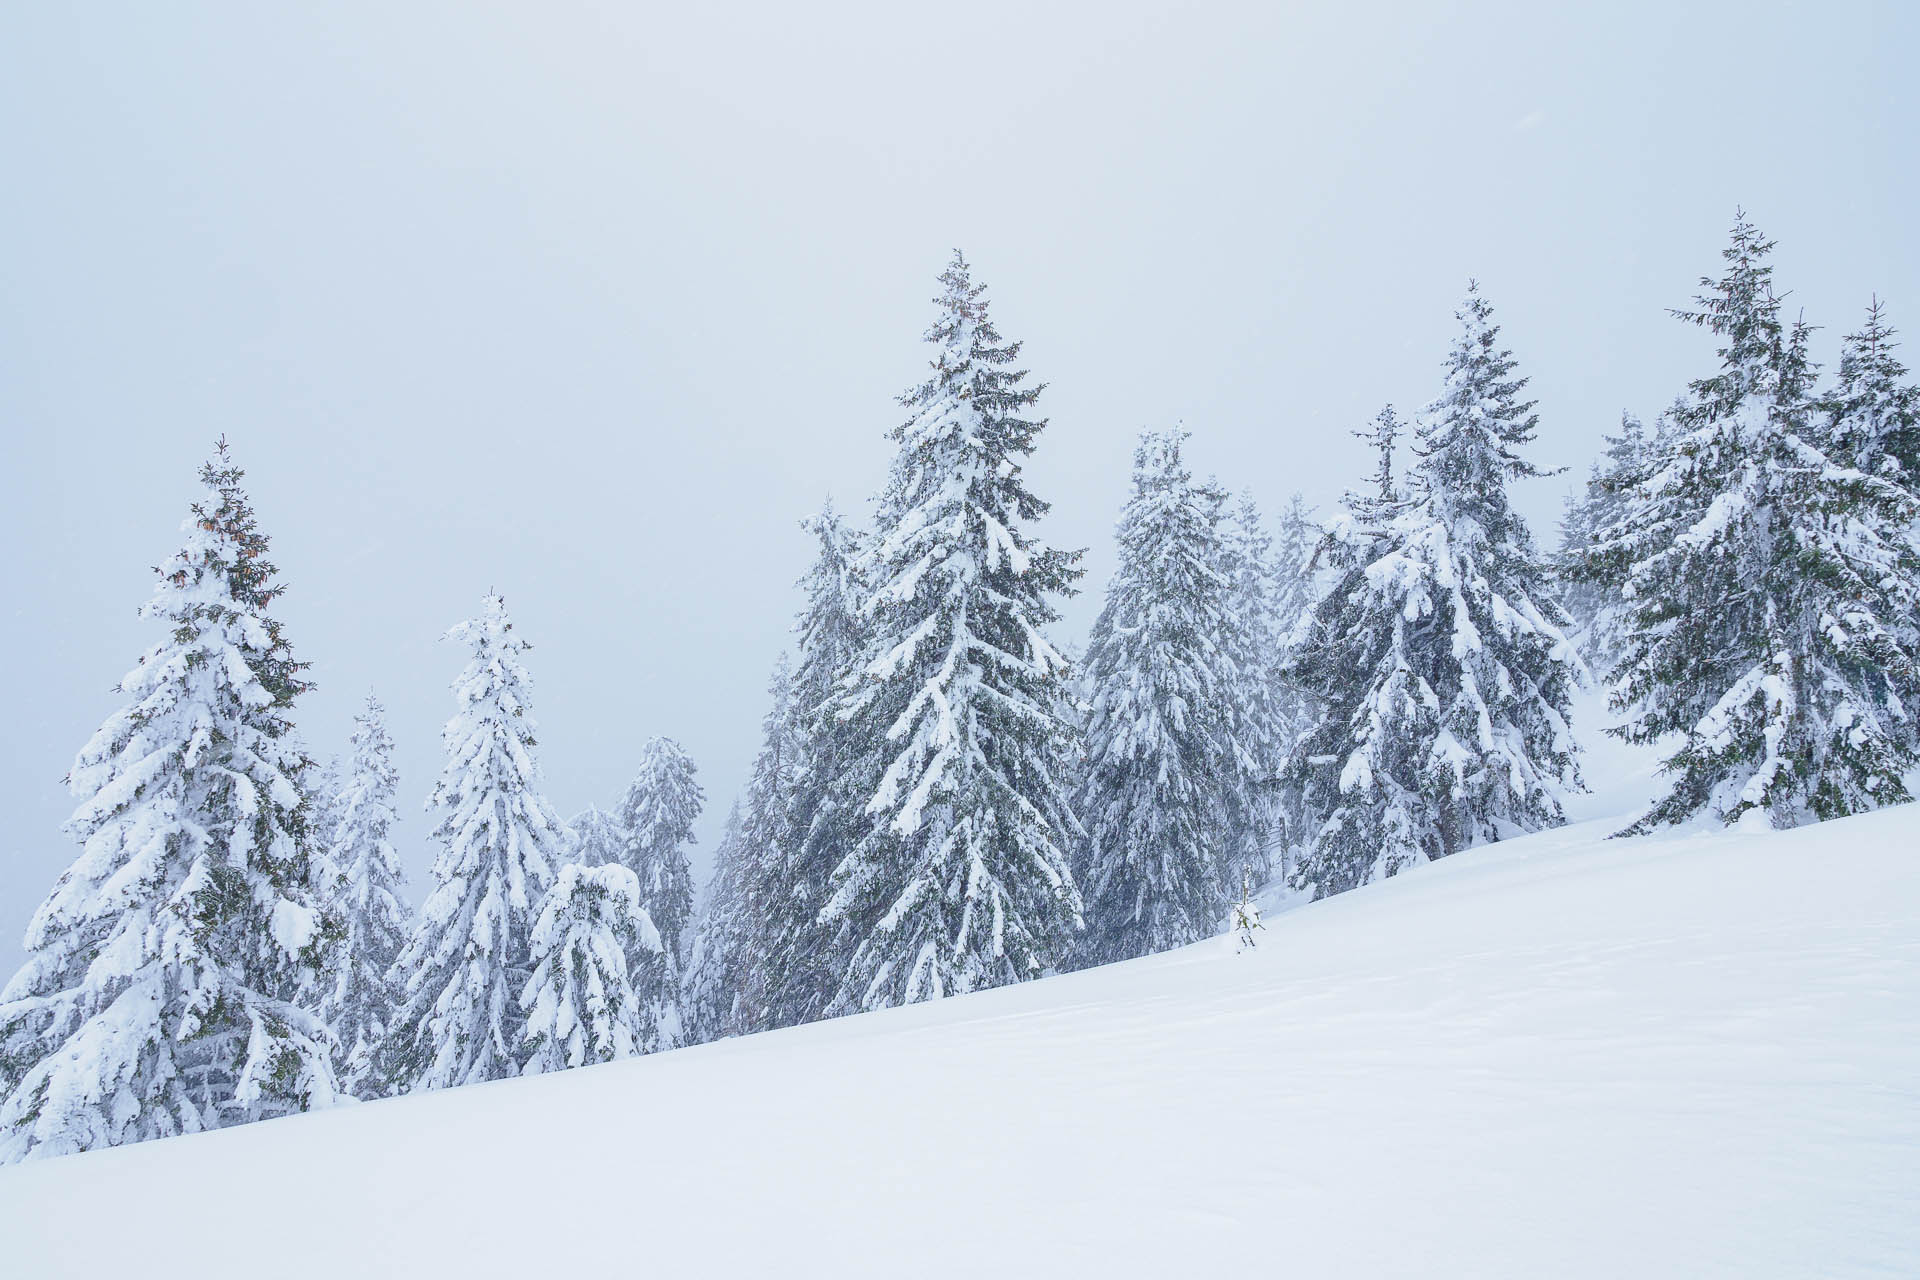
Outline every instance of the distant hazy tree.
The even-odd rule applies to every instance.
[[[570,839],[568,860],[588,867],[623,861],[630,834],[617,815],[591,805],[567,822]]]
[[[643,903],[659,931],[677,976],[685,964],[694,908],[694,887],[687,847],[694,843],[693,828],[704,808],[704,794],[697,781],[695,764],[676,741],[658,736],[645,744],[636,776],[628,788],[618,816],[627,833],[627,843],[620,860],[638,876]]]
[[[389,833],[396,819],[393,803],[397,782],[383,706],[370,694],[353,724],[351,761],[334,803],[334,826],[328,834],[328,880],[323,886],[324,898],[345,929],[323,995],[321,1009],[341,1048],[341,1075],[352,1093],[380,1087],[372,1078],[375,1054],[387,1036],[387,1024],[403,999],[404,989],[395,982],[394,966],[411,930],[410,913],[400,889],[405,877]]]
[[[865,635],[857,564],[863,554],[861,537],[829,505],[805,524],[818,543],[815,558],[799,583],[804,601],[794,627],[797,651],[787,695],[791,773],[777,825],[779,834],[754,864],[748,894],[767,931],[765,993],[748,1001],[747,1013],[755,1028],[794,1025],[821,1017],[838,990],[845,967],[844,940],[832,924],[821,919],[834,870],[864,823],[866,798],[843,786],[843,777],[853,757],[854,728],[842,720],[837,711],[844,684],[853,679]]]
[[[1074,804],[1087,831],[1076,867],[1084,896],[1087,930],[1080,953],[1093,965],[1158,952],[1214,934],[1229,902],[1221,870],[1233,833],[1241,750],[1237,700],[1242,672],[1226,639],[1238,594],[1223,549],[1219,494],[1194,480],[1181,457],[1186,431],[1146,432],[1135,452],[1132,491],[1117,528],[1118,561],[1085,658],[1086,714],[1083,782]]]

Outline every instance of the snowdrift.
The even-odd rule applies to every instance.
[[[1788,833],[1729,832],[1610,842],[1597,822],[1474,851],[1414,874],[1271,919],[1258,952],[1237,956],[1229,940],[1026,986],[553,1076],[416,1097],[0,1170],[0,1272],[12,1277],[719,1276],[1195,1276],[1830,1277],[1920,1272],[1920,808],[1909,806]]]

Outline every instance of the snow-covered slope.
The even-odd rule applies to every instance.
[[[1257,953],[1237,956],[1226,941],[1036,984],[539,1079],[488,1085],[0,1170],[0,1272],[10,1276],[1022,1276],[1823,1277],[1914,1274],[1920,1259],[1920,812],[1913,806],[1792,832],[1702,834],[1609,843],[1596,823],[1491,847],[1273,920]]]

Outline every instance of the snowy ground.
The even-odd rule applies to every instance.
[[[1920,812],[1913,806],[1799,831],[1605,842],[1602,822],[1495,846],[1277,919],[1256,954],[1236,956],[1226,941],[1042,983],[556,1076],[491,1085],[0,1170],[0,1273],[10,1276],[1165,1276],[1220,1275],[1560,1277],[1913,1275],[1920,1262]]]
[[[0,1276],[246,1277],[699,1275],[1116,1277],[1262,1273],[1358,1277],[1870,1276],[1920,1274],[1920,805],[1787,833],[1690,833],[1633,842],[1604,840],[1654,788],[1649,754],[1590,740],[1577,826],[1481,850],[1326,903],[1281,902],[1257,953],[1237,956],[1226,940],[1039,984],[565,1074],[363,1106],[208,1135],[0,1170]]]

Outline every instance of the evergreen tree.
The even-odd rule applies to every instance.
[[[397,1092],[449,1087],[516,1075],[521,1067],[524,1024],[519,999],[530,974],[529,934],[566,845],[566,832],[540,791],[530,679],[521,662],[528,645],[516,634],[501,596],[488,594],[478,617],[452,628],[447,637],[470,648],[471,658],[452,686],[458,710],[442,732],[448,760],[429,802],[438,850],[433,870],[434,883],[395,970],[406,994],[382,1057],[383,1071]]]
[[[791,775],[778,824],[779,840],[771,840],[755,862],[748,895],[767,932],[764,996],[750,1000],[747,1011],[755,1029],[799,1024],[822,1017],[838,988],[847,962],[833,928],[819,918],[829,897],[832,873],[864,822],[864,799],[839,785],[852,756],[852,729],[837,714],[841,687],[852,677],[864,640],[857,563],[862,554],[861,538],[828,506],[805,524],[818,543],[815,559],[799,584],[805,602],[794,626],[798,651],[786,699],[790,721]]]
[[[1542,474],[1517,452],[1534,438],[1537,422],[1509,352],[1499,347],[1490,307],[1474,287],[1459,315],[1463,331],[1450,352],[1444,391],[1425,414],[1409,489],[1389,508],[1370,498],[1355,502],[1327,546],[1341,579],[1321,605],[1288,668],[1288,679],[1318,700],[1323,712],[1288,763],[1285,780],[1304,850],[1294,878],[1325,896],[1471,846],[1563,822],[1558,792],[1579,782],[1566,721],[1574,668],[1570,647],[1547,611],[1547,571],[1506,491],[1509,480]]]
[[[67,780],[80,803],[65,829],[82,850],[36,912],[25,936],[30,958],[0,994],[0,1073],[14,1085],[0,1107],[0,1161],[54,1155],[209,1129],[329,1104],[335,1096],[331,1038],[322,1022],[300,1007],[340,930],[312,898],[311,801],[303,793],[312,771],[293,730],[291,705],[309,687],[271,606],[282,588],[224,439],[199,475],[206,492],[184,525],[185,546],[158,569],[159,582],[141,614],[166,630],[117,688],[128,701],[84,745]]]
[[[627,1058],[672,1045],[672,1026],[662,1028],[659,1008],[646,995],[646,980],[666,977],[664,944],[641,902],[640,882],[631,870],[617,863],[592,866],[570,863],[561,867],[543,902],[529,938],[532,973],[519,997],[525,1012],[523,1074],[532,1075]],[[652,973],[630,974],[629,956],[652,956],[658,961]]]
[[[798,756],[792,701],[792,674],[785,654],[780,656],[769,683],[770,706],[762,725],[762,742],[742,800],[733,807],[722,839],[687,972],[685,1004],[690,1038],[696,1043],[743,1033],[770,1023],[772,947],[776,941],[771,912],[756,897],[756,885],[777,885],[780,875],[767,869],[789,866],[787,813]]]
[[[1877,297],[1870,302],[1865,328],[1845,337],[1836,386],[1825,402],[1824,444],[1832,460],[1865,473],[1893,480],[1912,492],[1920,492],[1920,387],[1908,380],[1908,370],[1895,356],[1897,332],[1885,320],[1883,305]]]
[[[1314,614],[1286,666],[1286,679],[1319,709],[1318,719],[1294,747],[1283,774],[1292,883],[1326,896],[1395,874],[1440,854],[1432,809],[1424,793],[1427,749],[1437,736],[1438,697],[1415,671],[1426,636],[1412,628],[1433,611],[1426,593],[1409,602],[1397,577],[1370,571],[1396,554],[1405,539],[1401,530],[1366,528],[1350,499],[1347,516],[1335,521],[1322,552],[1339,577]],[[1417,610],[1413,620],[1402,615],[1408,602]]]
[[[332,967],[321,1009],[341,1048],[341,1075],[351,1092],[361,1092],[372,1071],[375,1052],[385,1039],[387,1022],[405,993],[394,981],[393,966],[405,944],[412,922],[400,889],[405,876],[388,833],[396,819],[393,804],[397,783],[383,705],[370,694],[354,723],[350,771],[337,794],[333,826],[328,833],[328,879],[323,896],[344,927],[344,938]]]
[[[570,861],[586,866],[598,866],[623,860],[632,834],[615,815],[590,805],[568,822]]]
[[[686,960],[694,907],[694,889],[690,864],[684,848],[694,842],[692,830],[704,806],[704,794],[696,780],[696,767],[676,741],[658,736],[644,746],[640,767],[622,802],[619,816],[629,835],[622,860],[639,878],[643,903],[659,931],[677,979]]]
[[[1313,517],[1302,495],[1295,492],[1281,515],[1272,553],[1275,580],[1274,597],[1274,623],[1277,644],[1283,651],[1292,645],[1296,631],[1310,614],[1320,594],[1316,584],[1316,556],[1326,531]]]
[[[1397,444],[1405,430],[1392,405],[1388,403],[1367,428],[1354,431],[1353,435],[1372,446],[1377,457],[1370,492],[1348,496],[1347,506],[1362,523],[1383,524],[1399,514],[1402,498],[1394,477],[1394,456]]]
[[[311,865],[316,875],[315,894],[324,899],[332,882],[331,844],[333,835],[339,824],[341,799],[346,784],[340,759],[334,755],[323,765],[313,764],[306,771],[304,788],[308,801],[308,827],[313,836]]]
[[[1917,513],[1915,498],[1885,473],[1868,474],[1825,453],[1804,323],[1784,324],[1766,260],[1772,246],[1742,215],[1736,222],[1721,279],[1703,279],[1698,311],[1676,313],[1719,338],[1720,369],[1692,383],[1659,458],[1620,518],[1598,534],[1584,572],[1632,600],[1631,632],[1616,676],[1615,707],[1631,717],[1614,732],[1632,742],[1651,743],[1673,733],[1685,739],[1664,764],[1672,789],[1628,830],[1638,832],[1707,812],[1731,823],[1752,812],[1774,827],[1838,816],[1908,798],[1902,775],[1915,764],[1910,727],[1916,708],[1916,555],[1908,533]]]
[[[1301,494],[1294,493],[1280,518],[1272,559],[1274,570],[1274,650],[1267,665],[1277,720],[1276,781],[1283,779],[1286,762],[1315,724],[1315,704],[1307,694],[1290,684],[1286,670],[1323,592],[1320,582],[1325,573],[1320,550],[1327,531],[1314,519]],[[1300,842],[1283,783],[1272,788],[1273,826],[1267,837],[1268,849],[1261,869],[1264,876],[1291,877],[1290,851]],[[1280,866],[1272,865],[1277,853]]]
[[[1865,328],[1844,338],[1837,385],[1824,401],[1823,446],[1834,463],[1894,482],[1920,497],[1920,386],[1908,380],[1908,369],[1892,354],[1899,345],[1896,332],[1886,321],[1882,304],[1876,296],[1870,304]],[[1908,740],[1920,748],[1920,720],[1910,703],[1905,723]],[[1897,628],[1912,653],[1920,649],[1910,643],[1920,634],[1920,616]],[[1920,527],[1906,528],[1908,542],[1920,547]]]
[[[1574,629],[1582,654],[1592,669],[1603,675],[1610,672],[1623,644],[1628,605],[1618,592],[1582,574],[1579,567],[1591,550],[1597,533],[1617,522],[1627,507],[1629,491],[1646,477],[1655,444],[1665,429],[1649,432],[1635,415],[1622,413],[1620,433],[1605,437],[1606,445],[1601,458],[1594,463],[1583,491],[1569,497],[1560,525],[1560,551],[1555,565],[1559,580],[1559,602]]]
[[[1080,954],[1094,965],[1167,950],[1214,934],[1227,903],[1223,866],[1230,851],[1239,766],[1236,757],[1238,668],[1224,641],[1238,586],[1226,570],[1217,491],[1195,484],[1181,457],[1185,430],[1145,433],[1134,457],[1133,491],[1117,529],[1119,560],[1086,654],[1085,677],[1089,700],[1085,735],[1086,771],[1074,805],[1087,829],[1076,871],[1085,895],[1087,930]]]
[[[715,855],[715,867],[696,921],[681,997],[687,1043],[701,1044],[741,1033],[749,1028],[744,988],[750,980],[743,963],[759,940],[747,896],[751,853],[742,842],[742,802],[736,801],[729,811]]]
[[[1228,806],[1228,839],[1219,843],[1222,882],[1229,885],[1250,865],[1265,879],[1270,869],[1278,818],[1277,778],[1284,761],[1287,727],[1276,669],[1283,648],[1278,625],[1279,584],[1273,560],[1273,542],[1251,493],[1243,493],[1231,514],[1219,522],[1218,554],[1229,593],[1217,641],[1232,678],[1227,690],[1230,726],[1229,755],[1222,761]]]
[[[936,349],[930,379],[901,398],[912,416],[891,434],[899,447],[859,575],[867,592],[861,613],[871,635],[838,714],[846,721],[851,745],[839,795],[861,817],[824,912],[850,958],[831,1010],[869,1009],[929,999],[1035,977],[1059,962],[1080,918],[1065,847],[1077,830],[1060,785],[1067,671],[1042,632],[1056,617],[1053,599],[1073,589],[1078,555],[1048,548],[1024,528],[1048,509],[1027,487],[1021,469],[1045,423],[1027,417],[1041,392],[1017,366],[1020,344],[1003,341],[988,317],[985,293],[958,252],[941,278],[940,314],[926,336]]]

